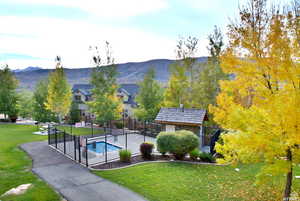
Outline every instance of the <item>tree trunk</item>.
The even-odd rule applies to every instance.
[[[284,199],[282,200],[286,201],[290,201],[291,190],[292,184],[292,179],[293,175],[292,170],[293,172],[292,163],[292,153],[290,148],[288,148],[287,153],[287,159],[290,163],[290,169],[288,173],[287,172],[286,183],[284,194]]]
[[[59,123],[60,124],[62,124],[62,118],[61,114],[59,114],[57,115]]]

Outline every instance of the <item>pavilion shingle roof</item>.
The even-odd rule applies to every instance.
[[[207,120],[206,111],[207,110],[196,109],[192,109],[170,108],[161,108],[155,120],[155,121],[159,122],[170,123],[175,123],[180,124],[178,123],[187,124],[194,124],[199,125],[203,124],[203,121]]]

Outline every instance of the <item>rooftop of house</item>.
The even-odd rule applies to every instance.
[[[156,122],[164,124],[183,125],[198,126],[202,125],[204,121],[208,120],[207,114],[206,110],[198,109],[175,108],[174,108],[161,108],[155,120]]]
[[[91,95],[91,89],[94,87],[90,84],[74,84],[72,88],[73,93],[78,91],[82,93],[82,94],[86,96]]]
[[[136,84],[120,84],[120,88],[119,89],[126,91],[128,94],[135,97],[137,94],[139,90],[139,86]]]
[[[90,84],[74,84],[72,89],[74,90],[77,89],[90,90],[94,87]]]

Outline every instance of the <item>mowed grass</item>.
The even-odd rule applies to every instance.
[[[62,126],[57,126],[57,130],[58,128],[59,130],[64,131],[70,134],[79,136],[80,135],[91,135],[92,133],[95,134],[102,134],[104,133],[103,130],[94,128],[93,129],[89,128],[77,128],[73,126],[72,127],[70,126],[66,126],[60,125]]]
[[[37,130],[36,126],[14,125],[0,124],[0,196],[9,189],[14,188],[22,184],[32,183],[33,187],[28,190],[25,194],[16,196],[12,196],[0,197],[0,200],[5,201],[56,201],[60,200],[60,196],[53,190],[44,182],[31,172],[32,161],[26,153],[19,149],[18,145],[23,143],[35,141],[46,140],[48,136],[42,136],[34,135],[31,133]]]
[[[266,185],[258,186],[254,186],[255,177],[261,166],[259,165],[245,165],[239,166],[240,172],[235,171],[235,167],[227,166],[197,165],[178,163],[150,163],[117,170],[103,171],[95,171],[94,173],[102,177],[110,180],[126,187],[142,195],[151,201],[220,201],[224,200],[229,201],[236,201],[251,200],[256,201],[261,200],[266,201],[281,200],[283,183],[285,178],[283,176],[276,178],[271,182],[281,184],[279,189],[270,183]],[[300,196],[300,180],[294,179],[293,191],[296,191]],[[295,174],[300,175],[300,171],[298,167]]]

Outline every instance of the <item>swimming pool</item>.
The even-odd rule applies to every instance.
[[[92,143],[87,145],[88,150],[93,151],[97,153],[105,153],[105,143],[104,141],[100,141],[98,142]],[[117,146],[116,146],[109,143],[107,143],[107,152],[116,151],[120,150],[122,148]]]

